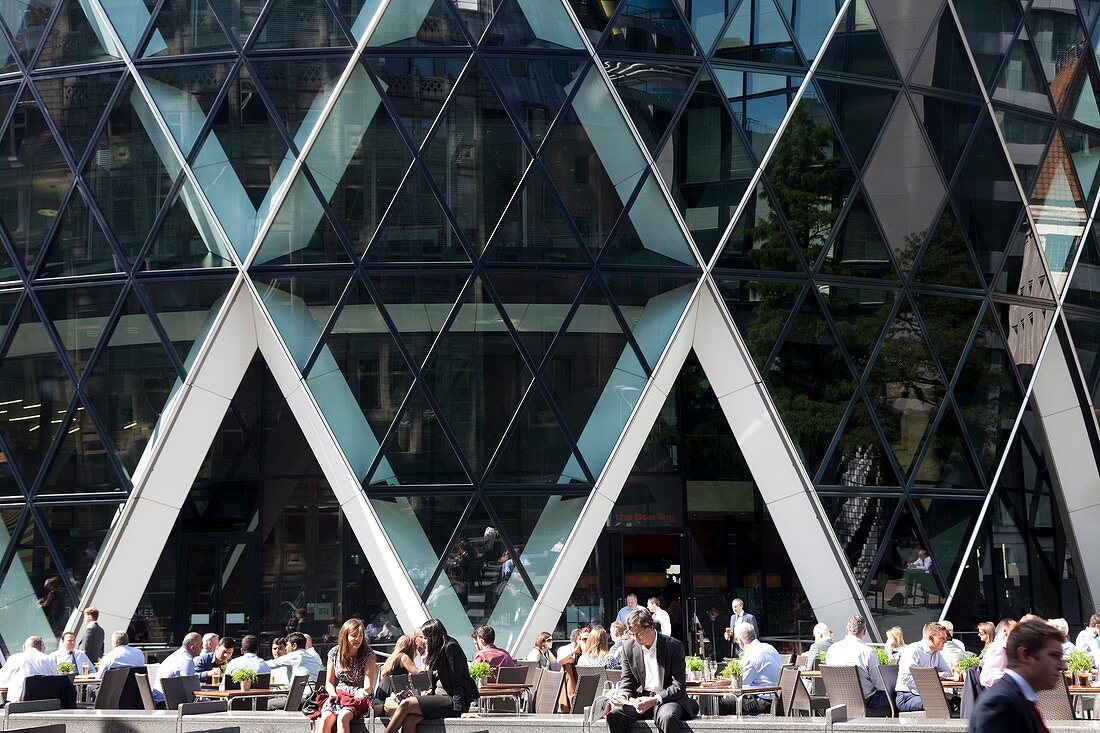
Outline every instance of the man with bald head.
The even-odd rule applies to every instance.
[[[202,651],[203,643],[202,636],[194,631],[184,637],[181,647],[166,658],[160,665],[157,678],[152,689],[154,699],[158,702],[165,701],[161,680],[172,677],[190,676],[196,674],[194,660]]]
[[[24,682],[27,677],[35,676],[58,675],[56,660],[51,656],[46,654],[44,640],[39,636],[30,636],[24,643],[21,652],[11,655],[0,670],[0,686],[7,688],[7,700],[12,701],[21,701],[24,693]]]

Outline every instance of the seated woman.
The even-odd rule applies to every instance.
[[[421,628],[427,641],[427,661],[432,681],[432,689],[421,695],[407,698],[401,701],[383,733],[415,733],[418,723],[425,718],[433,719],[456,717],[467,711],[471,703],[479,697],[476,685],[469,674],[466,656],[458,642],[447,634],[444,625],[437,619],[431,619],[423,624]]]
[[[361,620],[353,618],[344,622],[339,632],[337,645],[328,653],[326,689],[329,696],[322,713],[318,730],[322,733],[333,733],[338,729],[340,733],[350,733],[351,720],[368,712],[372,703],[372,693],[376,684],[376,657],[366,638],[365,627]]]
[[[539,633],[535,640],[533,647],[526,659],[528,661],[537,661],[540,668],[556,671],[561,669],[551,651],[552,647],[552,633],[543,631]]]
[[[609,652],[608,634],[604,628],[596,627],[590,632],[582,654],[576,662],[576,667],[588,667],[619,668],[620,664],[618,658]]]
[[[401,691],[393,688],[392,681],[393,676],[404,674],[412,675],[420,671],[414,663],[413,658],[416,653],[416,642],[415,637],[408,635],[401,635],[397,641],[393,651],[381,668],[379,673],[380,677],[378,687],[377,700],[383,701],[390,695]]]

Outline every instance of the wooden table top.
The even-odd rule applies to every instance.
[[[528,684],[513,684],[487,683],[478,688],[480,696],[511,696],[521,694],[530,690],[532,686]]]

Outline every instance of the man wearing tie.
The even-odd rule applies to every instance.
[[[1007,669],[1004,677],[980,696],[969,723],[969,733],[1048,733],[1038,707],[1036,692],[1052,689],[1063,684],[1062,633],[1044,621],[1036,619],[1021,621],[1007,639]]]
[[[725,638],[731,642],[731,656],[735,657],[739,656],[739,647],[734,637],[733,632],[739,623],[746,623],[751,624],[755,633],[754,638],[760,639],[760,630],[755,615],[745,612],[743,599],[736,598],[731,602],[732,612],[729,626],[725,632]]]
[[[61,637],[58,649],[53,656],[57,663],[66,662],[73,663],[76,674],[84,674],[84,664],[88,669],[88,674],[96,674],[96,667],[85,652],[76,648],[76,635],[72,632],[65,632]]]

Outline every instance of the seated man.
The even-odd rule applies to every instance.
[[[65,632],[61,638],[58,650],[53,655],[56,663],[66,662],[73,663],[76,674],[85,674],[84,670],[87,669],[89,674],[97,672],[95,666],[84,651],[77,649],[77,639],[74,632]]]
[[[508,652],[495,646],[495,631],[492,626],[482,625],[477,628],[472,635],[477,651],[472,661],[482,661],[488,663],[493,670],[489,681],[496,683],[499,669],[515,667],[516,663]]]
[[[924,706],[916,687],[910,667],[931,667],[937,669],[943,679],[950,677],[953,673],[940,654],[947,639],[947,633],[943,626],[936,622],[929,622],[923,627],[922,640],[903,646],[899,660],[898,679],[895,689],[896,708],[900,712],[924,711]]]
[[[845,638],[832,644],[826,652],[826,665],[853,666],[859,679],[862,695],[867,708],[884,708],[889,706],[887,694],[882,688],[881,679],[877,671],[879,664],[875,650],[865,642],[866,632],[866,621],[862,615],[854,615],[849,618],[846,627],[847,634]]]
[[[258,674],[269,674],[271,669],[267,662],[258,656],[260,646],[258,637],[254,635],[247,635],[241,639],[241,647],[242,655],[231,660],[227,665],[225,671],[225,679],[231,679],[234,671],[243,668],[250,668]]]
[[[945,619],[939,623],[945,628],[947,635],[947,640],[940,654],[950,669],[954,670],[959,661],[967,654],[965,647],[960,641],[953,637],[954,627],[952,622]]]
[[[163,680],[172,677],[190,676],[195,675],[194,659],[200,653],[202,646],[202,637],[196,632],[190,632],[184,637],[181,647],[168,656],[159,666],[157,677],[152,688],[153,699],[159,703],[165,700],[162,684]]]
[[[742,687],[777,685],[782,668],[782,661],[776,649],[770,644],[764,643],[757,638],[755,626],[747,622],[739,622],[733,630],[733,635],[741,651],[740,660],[742,668]],[[752,715],[770,713],[772,705],[772,694],[752,696],[742,699],[742,713]],[[724,698],[720,703],[720,710],[730,707],[730,702]]]
[[[834,642],[834,635],[832,630],[824,623],[817,623],[813,629],[814,642],[810,647],[808,652],[816,657],[821,652],[826,652]]]
[[[46,654],[44,641],[38,636],[30,636],[23,644],[22,651],[9,657],[0,670],[0,687],[7,687],[7,701],[22,701],[26,678],[35,676],[58,675],[55,658]]]
[[[207,633],[202,638],[202,651],[194,661],[196,673],[202,676],[207,672],[215,665],[216,655],[216,651],[219,644],[219,636],[214,633]]]
[[[610,699],[611,709],[606,719],[609,733],[625,733],[633,721],[653,717],[660,733],[680,733],[680,720],[690,720],[698,711],[698,705],[685,694],[686,667],[684,647],[678,640],[657,632],[652,616],[647,609],[639,607],[629,614],[626,627],[633,636],[623,644],[622,676]]]
[[[95,675],[101,680],[106,669],[142,667],[146,665],[146,658],[143,651],[128,645],[128,634],[124,631],[117,631],[112,634],[113,648],[103,656]]]
[[[214,660],[209,668],[200,672],[196,663],[196,671],[199,675],[201,679],[211,679],[215,677],[215,673],[220,679],[222,672],[222,667],[226,665],[234,656],[236,650],[237,644],[236,640],[232,637],[225,636],[220,639],[214,651]]]
[[[294,632],[286,637],[287,653],[270,661],[269,666],[273,674],[282,669],[286,670],[287,679],[292,681],[295,676],[305,675],[310,681],[315,680],[323,666],[317,654],[308,654],[305,648],[306,639],[304,634]],[[268,710],[281,710],[285,708],[286,698],[268,700]]]
[[[916,560],[907,563],[904,575],[905,579],[905,595],[906,599],[915,597],[918,588],[924,589],[928,581],[932,579],[931,572],[931,559],[925,548],[919,548]],[[935,584],[932,580],[933,589]]]

